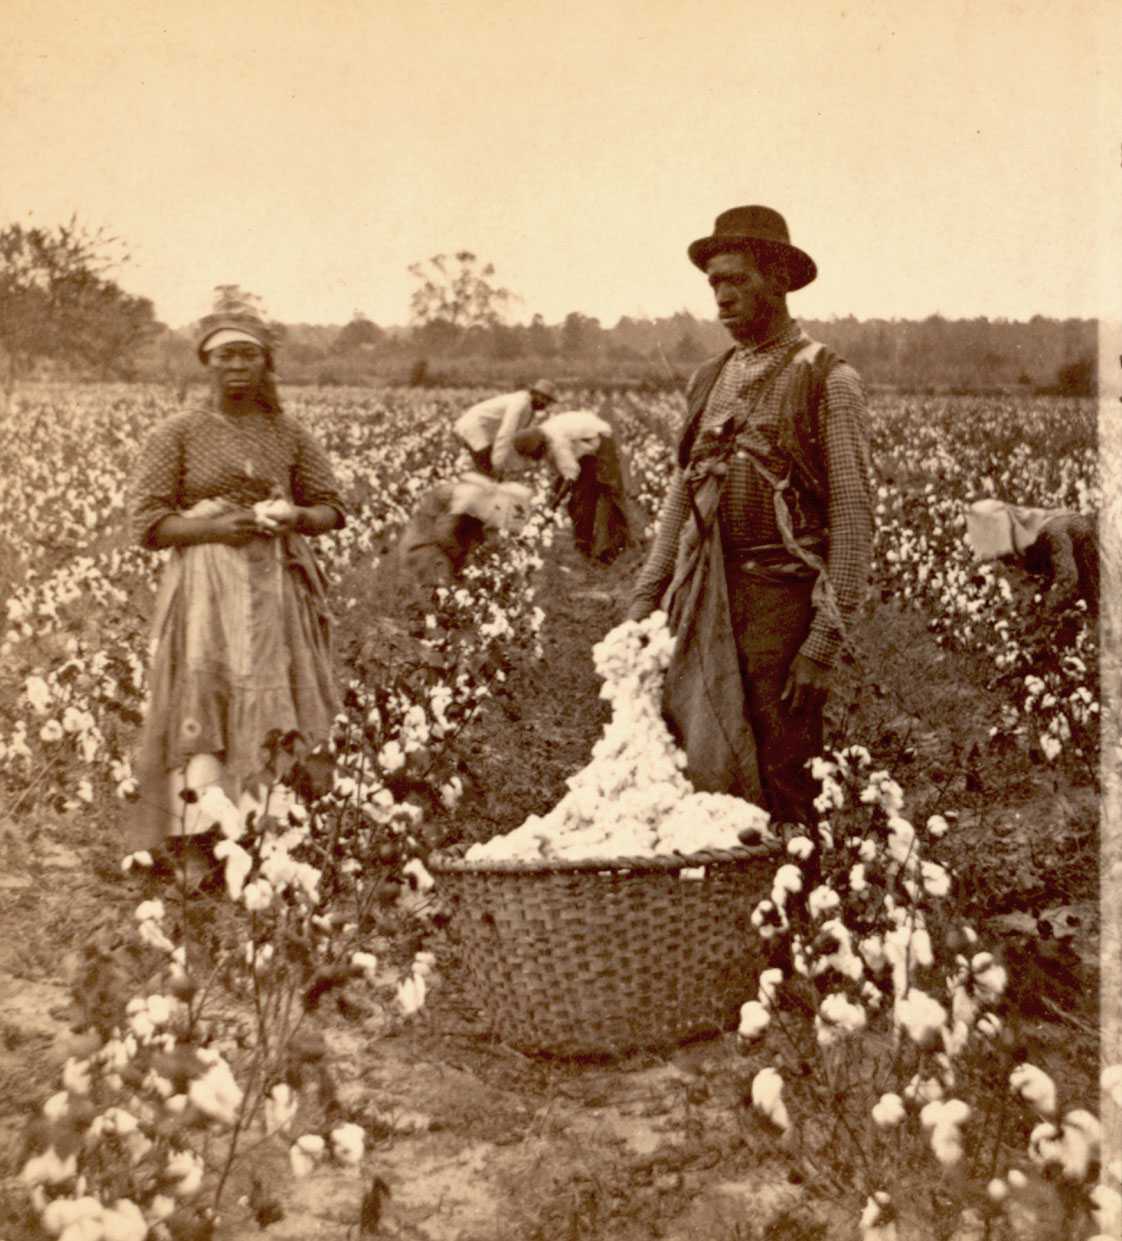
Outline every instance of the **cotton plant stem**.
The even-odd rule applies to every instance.
[[[249,964],[252,977],[252,992],[256,1021],[264,1052],[268,1055],[269,1041],[269,1024],[264,1021],[264,1008],[262,1001],[260,975],[257,967],[258,963],[258,947],[257,938],[258,922],[256,913],[251,913],[250,920],[250,941],[252,948],[251,960]]]
[[[63,756],[59,754],[55,754],[48,758],[46,764],[30,784],[26,786],[7,811],[8,816],[14,816],[28,796],[51,774],[52,770],[62,762]]]
[[[242,1130],[253,1117],[247,1116],[248,1102],[255,1084],[260,1065],[260,1056],[254,1056],[251,1062],[250,1074],[245,1088],[245,1092],[230,1137],[228,1150],[212,1202],[215,1213],[218,1211],[226,1183],[238,1153],[238,1142]]]
[[[247,1151],[239,1151],[239,1143],[242,1132],[251,1126],[261,1109],[264,1099],[264,1091],[256,1089],[258,1080],[268,1081],[270,1057],[264,1047],[259,1047],[251,1059],[249,1077],[246,1084],[241,1107],[231,1135],[228,1152],[213,1202],[214,1208],[217,1212],[226,1181],[238,1156],[249,1153],[264,1143],[271,1135],[267,1133]],[[278,1048],[284,1048],[298,1029],[303,1016],[298,1019],[293,1029],[287,1030],[287,1021],[290,1013],[293,994],[290,988],[286,994],[287,1003],[282,1035],[277,1041]]]
[[[195,1026],[200,1019],[211,990],[221,971],[217,965],[211,969],[209,977],[193,998],[194,1002],[189,1008],[189,1022],[188,1031],[193,1036]]]

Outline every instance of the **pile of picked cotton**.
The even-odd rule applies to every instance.
[[[594,746],[590,763],[567,781],[569,792],[546,816],[532,816],[510,833],[473,846],[464,856],[469,861],[611,858],[693,853],[700,850],[733,848],[740,844],[739,833],[750,828],[766,839],[768,816],[762,808],[730,795],[695,792],[685,775],[686,757],[674,742],[660,711],[662,684],[674,644],[663,612],[656,612],[642,622],[626,621],[608,633],[593,651],[595,667],[604,681],[600,696],[612,704],[612,717]]]

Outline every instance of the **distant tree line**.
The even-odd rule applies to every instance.
[[[469,362],[481,373],[491,364],[560,377],[573,370],[581,375],[624,376],[654,384],[682,382],[699,361],[728,347],[728,335],[717,321],[698,320],[685,311],[660,319],[623,318],[607,329],[595,318],[574,310],[558,323],[547,323],[537,314],[526,323],[478,325],[453,332],[443,323],[381,328],[359,314],[341,329],[289,324],[280,368],[306,378],[315,371],[353,383],[356,375],[403,377],[423,361],[429,377],[462,371]],[[1092,396],[1096,379],[1097,326],[1095,320],[1059,320],[1036,316],[1026,322],[984,319],[951,320],[933,316],[923,320],[800,320],[810,335],[826,343],[854,365],[868,384],[914,390],[987,391],[1019,389]]]
[[[611,328],[576,309],[554,324],[535,313],[524,323],[506,322],[516,295],[495,283],[494,268],[465,249],[409,266],[416,283],[408,326],[380,326],[358,309],[346,325],[271,324],[280,345],[278,365],[282,381],[311,383],[460,382],[491,384],[528,381],[540,374],[583,381],[680,385],[699,361],[728,347],[728,336],[716,320],[700,320],[685,311],[657,319],[620,318]],[[151,301],[125,293],[107,274],[128,259],[115,239],[72,221],[53,230],[12,224],[0,232],[0,377],[8,382],[40,370],[97,378],[140,378],[187,383],[200,376],[193,346],[193,324],[174,331],[157,322]],[[1096,379],[1097,324],[1092,320],[1033,317],[1026,322],[981,318],[951,320],[936,314],[922,320],[803,320],[806,330],[852,362],[869,385],[956,391],[1032,390],[1074,395],[1093,395]]]

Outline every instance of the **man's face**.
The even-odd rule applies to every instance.
[[[265,351],[259,347],[244,340],[221,345],[207,353],[207,363],[220,396],[240,400],[257,393],[265,372],[266,364]]]
[[[534,412],[537,412],[551,404],[551,397],[537,392],[531,392],[531,407]]]
[[[742,343],[758,342],[769,327],[776,313],[783,304],[783,295],[774,281],[761,272],[753,255],[746,250],[717,253],[708,263],[705,270],[717,304],[718,317],[733,338]]]

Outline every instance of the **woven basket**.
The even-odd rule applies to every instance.
[[[753,846],[685,855],[550,862],[465,862],[453,852],[431,856],[429,865],[452,909],[452,926],[461,941],[468,993],[500,1040],[522,1051],[563,1056],[606,1055],[672,1046],[698,1036],[715,1034],[736,1025],[740,1005],[755,993],[762,962],[761,944],[750,922],[751,910],[769,892],[776,862],[773,846]],[[684,871],[705,868],[701,877],[682,876]]]

